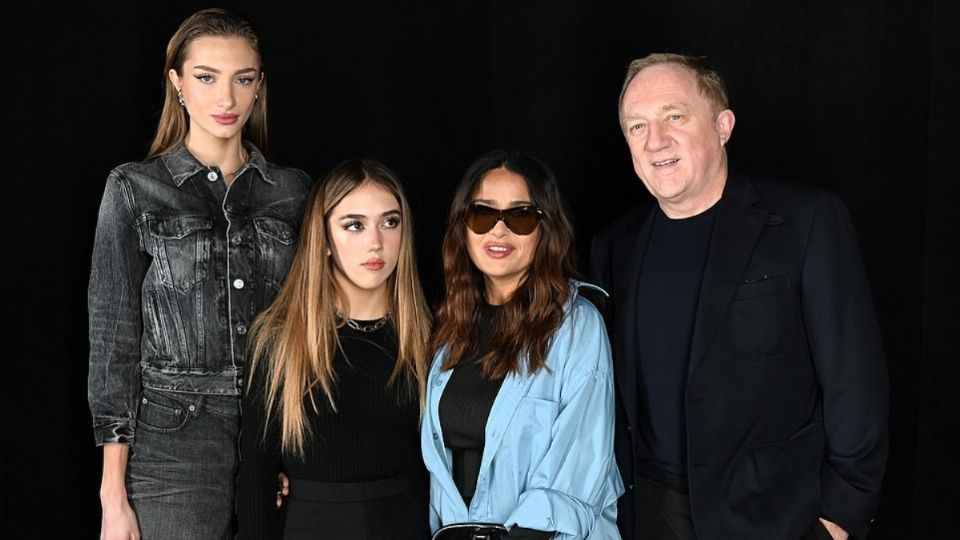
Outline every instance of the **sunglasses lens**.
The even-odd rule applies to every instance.
[[[477,234],[484,234],[490,231],[496,224],[500,215],[497,210],[481,205],[474,205],[469,208],[466,218],[466,223],[469,229]]]
[[[535,209],[528,207],[521,207],[505,211],[505,220],[507,227],[516,234],[521,235],[527,235],[533,232],[536,228],[540,220],[540,215]]]
[[[502,218],[506,226],[514,233],[520,235],[526,235],[532,233],[536,228],[541,218],[541,214],[533,207],[520,207],[508,209],[503,211],[483,205],[475,204],[469,208],[466,218],[466,223],[469,229],[477,234],[485,234],[495,227],[497,222]]]

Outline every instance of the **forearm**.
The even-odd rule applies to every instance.
[[[122,443],[108,443],[103,445],[103,466],[100,493],[101,503],[105,506],[126,503],[127,495],[125,485],[125,476],[128,462],[130,445]]]

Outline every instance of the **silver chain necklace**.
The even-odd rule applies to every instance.
[[[371,333],[376,331],[383,327],[387,322],[389,318],[389,314],[384,316],[372,322],[366,324],[362,324],[352,319],[345,319],[348,327],[355,330],[366,333]],[[341,314],[337,314],[343,319],[345,318]]]

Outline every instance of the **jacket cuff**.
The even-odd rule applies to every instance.
[[[94,425],[94,436],[96,445],[101,446],[107,443],[121,443],[132,444],[134,440],[135,430],[135,420],[129,419],[108,418],[104,419],[95,420]]]
[[[821,470],[821,483],[822,489],[821,506],[821,513],[823,517],[837,524],[850,534],[851,538],[866,538],[870,525],[873,521],[873,514],[879,499],[879,493],[861,491],[848,483],[828,466],[824,465]]]

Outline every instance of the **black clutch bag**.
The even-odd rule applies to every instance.
[[[484,523],[459,523],[445,526],[439,529],[432,538],[432,540],[500,540],[506,537],[508,530],[503,526],[498,524]]]

